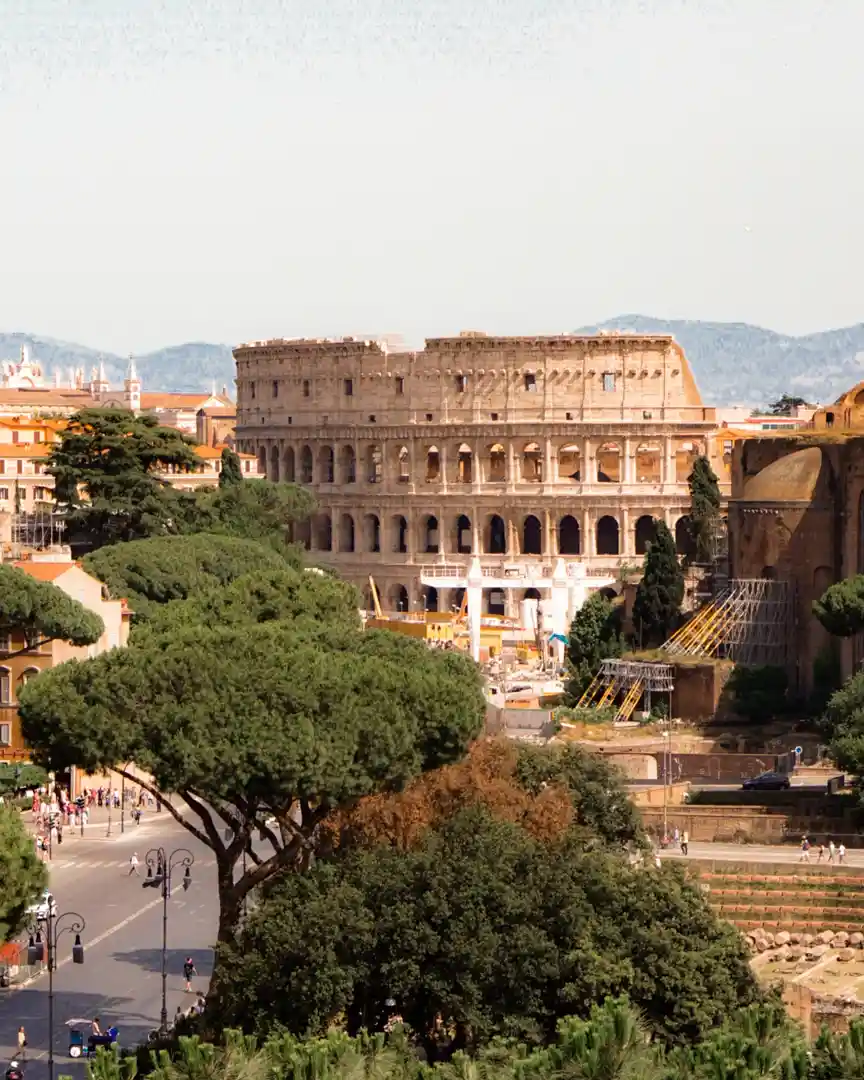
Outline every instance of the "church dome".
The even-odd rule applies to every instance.
[[[746,482],[743,495],[736,501],[755,503],[811,503],[823,474],[824,464],[822,448],[815,446],[796,451],[771,463]]]

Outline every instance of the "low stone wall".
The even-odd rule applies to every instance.
[[[631,801],[638,807],[650,807],[655,808],[664,806],[664,785],[648,785],[632,786],[628,789]],[[670,784],[665,787],[665,803],[667,807],[678,807],[682,805],[690,787],[689,783],[681,783],[679,784]]]
[[[777,811],[772,808],[731,806],[727,807],[676,806],[674,811],[667,814],[669,827],[688,832],[691,842],[718,842],[753,843],[773,845],[800,841],[801,836],[806,833],[813,844],[826,843],[832,838],[836,844],[843,842],[848,848],[861,847],[862,837],[847,821]],[[644,825],[654,834],[663,824],[663,812],[651,806],[641,806],[640,810]]]

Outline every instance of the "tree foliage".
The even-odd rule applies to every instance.
[[[302,560],[301,549],[289,543],[288,537],[292,524],[306,520],[315,510],[315,499],[307,489],[298,485],[254,479],[222,486],[216,489],[200,489],[185,498],[183,511],[180,517],[179,531],[190,533],[204,532],[254,540],[272,546],[296,565]]]
[[[104,582],[113,598],[128,598],[137,622],[149,618],[160,605],[190,597],[213,586],[223,586],[246,574],[259,571],[278,571],[286,568],[286,560],[270,548],[250,540],[202,533],[189,536],[167,536],[108,546],[86,556],[83,563],[85,569]]]
[[[0,632],[24,631],[27,635],[41,639],[62,639],[80,647],[97,642],[104,631],[102,618],[53,584],[37,580],[18,567],[0,563]]]
[[[25,925],[27,908],[35,902],[47,884],[48,877],[46,868],[35,852],[33,840],[24,827],[21,816],[15,809],[0,805],[0,940],[7,943]]]
[[[238,456],[231,448],[226,446],[223,450],[221,456],[221,466],[219,478],[219,487],[223,488],[243,483],[243,478],[240,460]]]
[[[621,633],[620,607],[614,604],[598,591],[588,596],[571,621],[566,652],[567,681],[566,692],[570,702],[577,702],[594,677],[603,659],[619,657],[623,650],[623,639]]]
[[[828,633],[838,637],[850,637],[864,629],[864,575],[855,575],[830,586],[819,599],[813,602],[813,613]]]
[[[759,998],[739,934],[714,916],[702,895],[671,865],[659,872],[633,865],[620,854],[586,850],[570,832],[554,843],[538,841],[516,824],[491,817],[482,807],[465,809],[425,834],[419,844],[407,851],[384,846],[348,850],[340,857],[319,862],[306,875],[286,875],[273,882],[245,923],[238,941],[219,952],[227,974],[214,1003],[214,1019],[253,1031],[279,1024],[294,1032],[324,1030],[332,1016],[344,1012],[349,1030],[378,1026],[387,999],[393,997],[404,1020],[419,1034],[432,1030],[437,1013],[457,1026],[463,1045],[482,1042],[501,1033],[543,1043],[551,1038],[559,1020],[571,1013],[584,1015],[607,995],[628,994],[655,1033],[672,1042],[694,1039],[720,1022],[731,1010]]]
[[[858,787],[861,792],[861,779],[864,775],[864,671],[859,671],[847,680],[845,684],[830,697],[823,722],[825,736],[830,745],[830,755],[837,765],[857,778]]]
[[[674,538],[665,523],[657,520],[655,538],[648,546],[644,561],[642,578],[638,586],[633,608],[633,621],[641,647],[661,646],[675,628],[679,620],[684,592],[684,579],[677,555]]]
[[[754,722],[765,721],[783,712],[786,706],[788,687],[788,676],[785,668],[775,665],[761,665],[752,667],[739,666],[734,669],[727,683],[727,688],[733,694],[735,711],[740,715]]]
[[[690,502],[689,523],[695,548],[696,560],[705,563],[712,561],[714,557],[714,535],[720,515],[721,497],[718,478],[714,472],[709,460],[704,454],[695,458],[688,482],[690,493]]]
[[[161,426],[153,415],[136,416],[126,409],[83,409],[70,418],[49,458],[47,471],[55,477],[54,498],[64,512],[71,533],[82,535],[87,545],[92,547],[175,531],[176,495],[160,474],[168,470],[191,471],[202,463],[194,452],[192,440],[176,429]]]

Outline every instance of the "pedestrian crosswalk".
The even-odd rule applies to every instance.
[[[81,857],[79,858],[55,858],[45,864],[51,873],[73,868],[90,869],[111,869],[122,870],[128,874],[130,870],[130,864],[128,859],[111,858],[107,859]],[[206,867],[215,865],[215,858],[196,859],[195,863],[196,867]],[[139,863],[138,868],[138,874],[142,877],[146,877],[146,867]]]

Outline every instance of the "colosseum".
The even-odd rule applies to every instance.
[[[625,567],[637,568],[659,518],[673,530],[682,553],[689,543],[687,478],[695,455],[707,452],[725,487],[727,472],[714,409],[704,406],[685,355],[672,337],[616,334],[592,336],[496,337],[471,331],[455,337],[427,339],[423,350],[408,351],[378,340],[272,340],[237,346],[238,446],[256,454],[268,478],[308,484],[317,496],[319,514],[299,536],[317,557],[366,590],[372,575],[385,606],[397,611],[448,610],[461,602],[460,587],[472,566],[489,584],[482,591],[484,613],[514,615],[522,598],[541,599],[552,574],[616,583]],[[524,583],[524,590],[501,587],[504,581]]]

